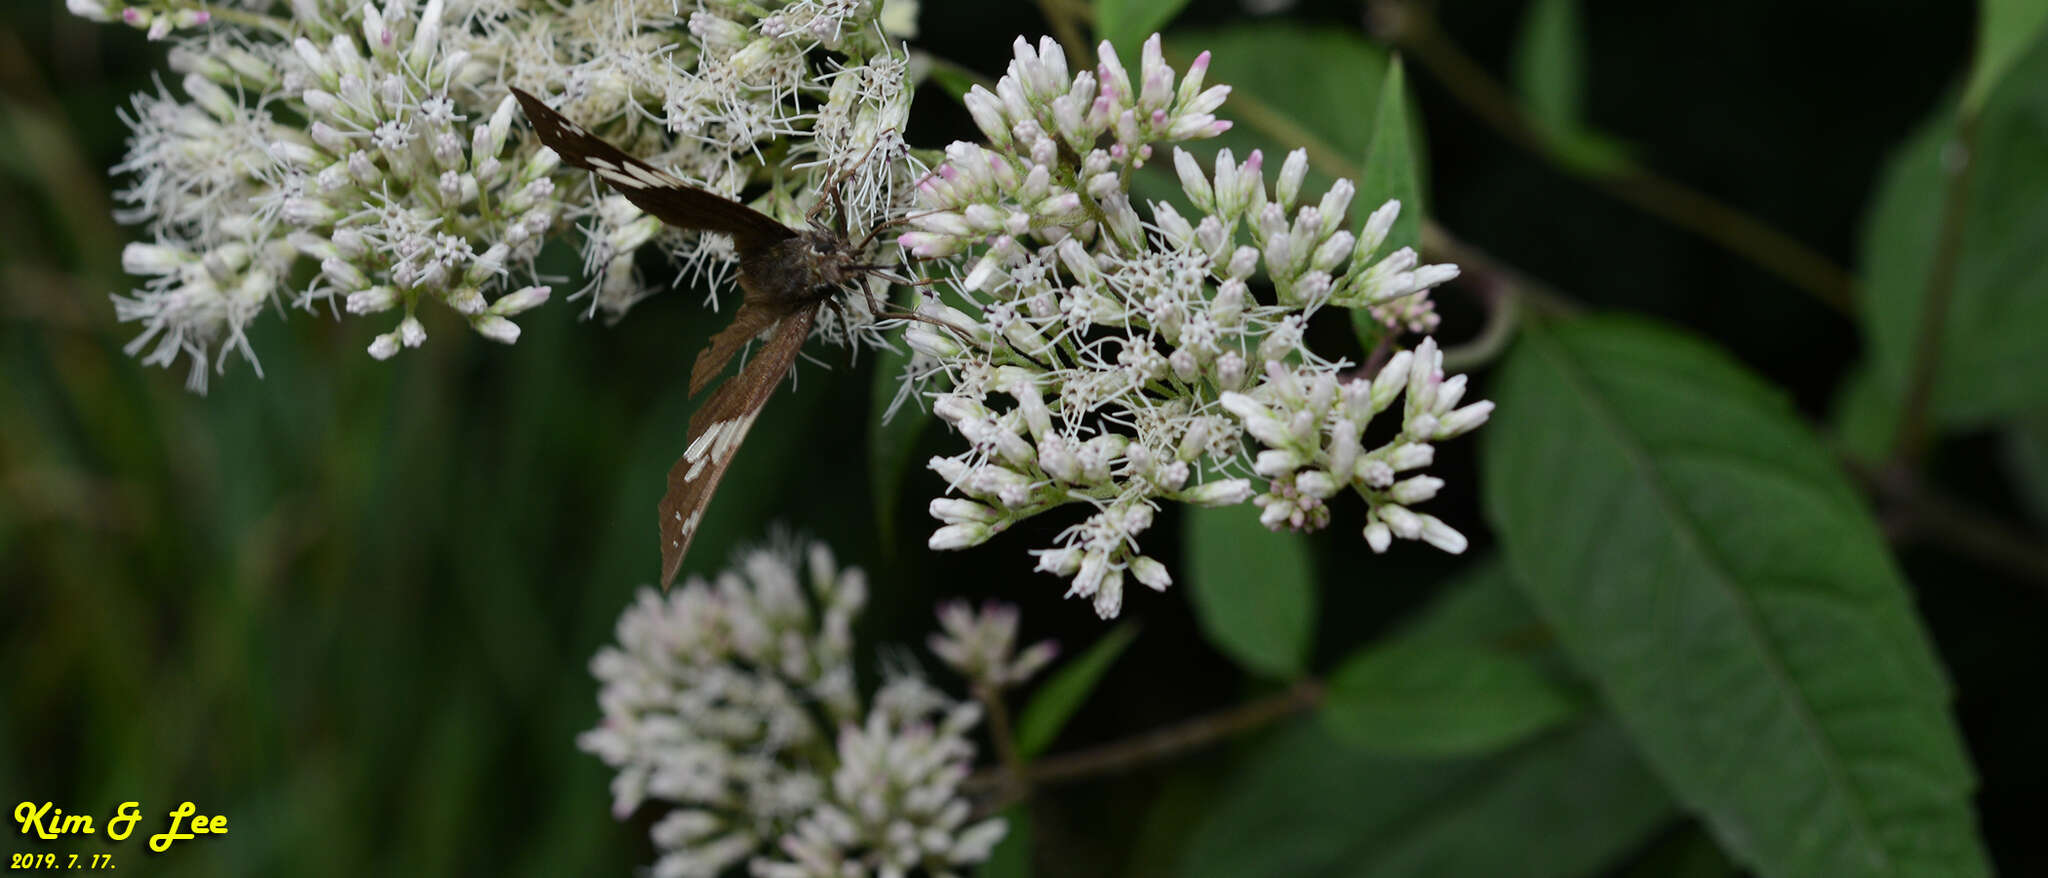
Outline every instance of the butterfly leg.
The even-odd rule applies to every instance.
[[[827,195],[831,202],[835,217],[835,231],[842,240],[848,237],[847,217],[840,200],[840,192],[846,179],[870,158],[884,138],[879,133],[876,138],[857,160],[836,174],[828,186]],[[826,204],[826,198],[820,198],[813,206],[807,215],[806,220],[815,224],[818,211]],[[894,134],[895,130],[891,129],[881,134]],[[863,250],[867,242],[863,242]]]

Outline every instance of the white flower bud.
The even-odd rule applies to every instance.
[[[1433,462],[1434,453],[1433,446],[1422,443],[1406,443],[1396,447],[1387,455],[1386,464],[1394,471],[1407,471],[1427,466]]]
[[[113,4],[107,0],[66,0],[66,9],[74,15],[99,23],[107,23],[114,19]]]
[[[345,309],[348,313],[357,314],[377,313],[394,307],[398,301],[397,293],[390,286],[377,286],[349,294],[345,301]]]
[[[1394,534],[1404,539],[1416,539],[1420,537],[1424,526],[1423,518],[1404,507],[1393,504],[1383,504],[1375,508],[1374,512],[1381,520],[1385,521]]]
[[[1393,355],[1374,378],[1371,391],[1371,413],[1376,414],[1386,409],[1407,385],[1410,375],[1413,357],[1409,351],[1399,351]]]
[[[462,287],[446,293],[444,300],[449,307],[466,316],[474,316],[483,314],[489,305],[479,290],[474,287]]]
[[[1446,439],[1461,435],[1483,425],[1489,418],[1495,404],[1490,401],[1481,401],[1451,412],[1439,421],[1431,438]]]
[[[1000,514],[996,510],[984,504],[969,500],[954,498],[936,498],[929,504],[929,512],[933,517],[950,524],[974,522],[990,523],[1000,519]]]
[[[1034,553],[1039,558],[1034,569],[1063,577],[1071,577],[1080,570],[1083,554],[1081,550],[1072,546],[1050,550],[1040,550]]]
[[[1376,520],[1367,524],[1363,531],[1363,537],[1373,551],[1377,554],[1384,554],[1392,544],[1392,534],[1389,528],[1382,522]]]
[[[1296,509],[1292,504],[1280,502],[1268,502],[1262,508],[1260,516],[1260,523],[1269,530],[1277,532],[1287,527]]]
[[[496,315],[510,317],[524,312],[545,303],[550,297],[551,289],[543,284],[523,288],[512,293],[502,296],[491,304],[488,312]]]
[[[1172,577],[1165,565],[1153,558],[1141,555],[1132,560],[1129,567],[1130,572],[1139,582],[1156,591],[1163,592],[1172,585]]]
[[[1319,216],[1319,223],[1315,231],[1318,236],[1327,236],[1333,233],[1342,223],[1355,192],[1355,185],[1348,179],[1338,178],[1316,208]]]
[[[934,456],[927,461],[927,468],[939,475],[949,486],[960,487],[967,482],[971,472],[969,465],[965,462],[956,458],[951,458]]]
[[[123,270],[131,274],[144,275],[168,275],[193,262],[192,255],[175,246],[155,244],[131,243],[124,247],[122,257]]]
[[[1299,453],[1284,449],[1269,449],[1260,452],[1255,459],[1254,472],[1269,479],[1274,479],[1282,477],[1305,465],[1307,461]]]
[[[1354,478],[1372,489],[1383,489],[1393,484],[1396,476],[1395,470],[1386,462],[1368,457],[1359,460],[1354,469]]]
[[[1012,142],[1010,126],[1002,111],[1002,104],[998,98],[979,85],[974,85],[964,97],[963,101],[977,127],[991,144],[999,148],[1008,148]]]
[[[1198,485],[1182,493],[1180,499],[1193,505],[1208,507],[1219,507],[1241,504],[1252,496],[1252,486],[1248,479],[1224,479]]]
[[[978,545],[991,537],[993,532],[986,524],[969,522],[946,525],[933,532],[928,541],[928,548],[937,551],[959,550]]]
[[[284,203],[281,213],[286,220],[296,225],[307,226],[321,226],[331,224],[338,216],[338,212],[331,206],[323,202],[308,198],[299,197],[287,199]]]
[[[1093,605],[1098,617],[1105,620],[1112,619],[1119,615],[1123,596],[1122,583],[1123,571],[1111,568],[1102,579],[1094,596]]]
[[[1276,182],[1273,200],[1284,208],[1291,208],[1295,203],[1308,168],[1307,153],[1305,149],[1297,148],[1289,153],[1282,166]]]
[[[349,262],[338,258],[329,258],[322,261],[321,266],[323,274],[344,289],[360,289],[369,285],[369,281],[357,267]]]
[[[1421,515],[1422,527],[1420,538],[1431,545],[1450,554],[1462,554],[1468,546],[1468,541],[1464,535],[1435,517],[1428,515]]]
[[[1427,501],[1435,496],[1444,484],[1443,480],[1428,476],[1417,476],[1396,483],[1389,489],[1388,496],[1397,503],[1405,505],[1412,505]]]
[[[1339,486],[1336,480],[1328,473],[1318,470],[1307,470],[1297,473],[1295,480],[1295,486],[1302,494],[1320,500],[1327,499],[1336,493]]]
[[[485,338],[505,344],[514,344],[520,335],[520,328],[513,322],[503,317],[491,314],[484,314],[474,318],[472,322],[473,329]]]
[[[1358,238],[1354,255],[1354,268],[1361,267],[1370,263],[1384,242],[1401,209],[1399,200],[1389,200],[1371,214]]]

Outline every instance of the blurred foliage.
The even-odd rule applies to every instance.
[[[1109,631],[1023,554],[1066,522],[1034,522],[966,554],[927,553],[924,502],[941,487],[918,463],[950,440],[918,418],[871,430],[879,381],[872,361],[803,366],[799,388],[773,401],[728,478],[688,565],[701,573],[777,523],[818,535],[874,574],[864,642],[920,644],[936,596],[999,597],[1023,606],[1027,640],[1055,636],[1076,664],[1039,710],[1052,753],[1105,742],[1243,701],[1281,677],[1351,668],[1361,701],[1333,682],[1338,708],[1184,759],[1048,791],[1025,804],[1032,850],[1005,854],[1008,875],[1732,875],[1726,855],[1826,868],[1748,837],[1739,820],[1768,811],[1696,770],[1679,726],[1737,708],[1658,701],[1660,668],[1627,662],[1628,625],[1591,625],[1612,571],[1567,564],[1566,536],[1637,546],[1644,558],[1701,549],[1691,525],[1655,515],[1617,519],[1548,481],[1570,467],[1585,485],[1614,483],[1616,467],[1680,466],[1631,440],[1675,432],[1734,471],[1794,468],[1805,480],[1731,477],[1692,487],[1757,541],[1816,516],[1855,539],[1772,551],[1831,599],[1862,597],[1789,626],[1797,634],[1859,626],[1936,694],[1946,676],[1979,785],[1973,800],[1992,859],[2008,875],[2048,871],[2032,812],[2048,789],[2048,706],[2028,696],[2045,658],[2038,633],[2048,592],[1983,563],[1916,543],[1887,559],[1865,501],[1823,464],[1829,450],[1804,426],[1840,396],[1848,445],[1886,449],[1928,255],[1940,130],[1959,101],[1982,110],[1976,204],[1934,409],[1944,425],[1992,430],[1948,435],[1924,461],[1927,475],[2004,520],[2048,528],[2040,374],[2040,198],[2041,17],[2027,3],[1991,2],[2006,25],[1972,69],[1972,11],[1936,0],[1897,0],[1842,39],[1840,9],[1749,0],[1692,7],[1491,0],[1441,5],[1442,28],[1498,76],[1512,70],[1538,118],[1764,218],[1841,264],[1860,264],[1873,310],[1847,319],[1693,234],[1650,220],[1495,134],[1411,63],[1406,107],[1381,107],[1389,54],[1364,32],[1361,3],[1103,2],[1098,26],[1122,44],[1169,16],[1168,55],[1215,52],[1212,80],[1238,84],[1231,149],[1309,145],[1356,170],[1390,155],[1374,137],[1390,117],[1409,129],[1410,174],[1433,220],[1587,303],[1652,315],[1721,345],[1696,356],[1658,330],[1577,327],[1521,345],[1505,378],[1479,382],[1504,408],[1487,439],[1526,458],[1490,460],[1493,517],[1520,578],[1510,590],[1485,526],[1473,448],[1446,446],[1439,514],[1474,537],[1463,560],[1411,545],[1373,557],[1341,503],[1330,531],[1236,561],[1252,572],[1285,563],[1285,601],[1203,576],[1240,541],[1204,515],[1161,523],[1188,581],[1126,600],[1132,627]],[[586,664],[656,560],[651,512],[691,408],[680,375],[715,324],[689,289],[648,301],[615,327],[580,321],[560,302],[534,315],[509,350],[429,322],[435,343],[380,365],[363,354],[371,330],[303,317],[257,323],[265,378],[236,366],[203,398],[127,356],[105,294],[126,288],[108,178],[124,134],[117,112],[163,68],[161,49],[130,30],[71,19],[54,2],[0,7],[0,410],[0,795],[97,815],[131,799],[155,816],[186,800],[230,817],[231,836],[151,855],[134,840],[53,849],[110,852],[143,874],[622,874],[649,859],[644,824],[609,817],[606,770],[572,743],[597,716]],[[1034,5],[925,3],[921,44],[990,78],[1014,35],[1045,30]],[[1852,803],[1873,795],[1826,773],[1861,727],[1838,716],[1801,745],[1758,756],[1765,768]],[[1406,709],[1486,746],[1449,757],[1344,744]],[[1877,671],[1836,662],[1727,685],[1764,700],[1885,685]],[[1771,585],[1769,573],[1695,566],[1661,598],[1697,608]],[[1444,681],[1482,691],[1520,680],[1521,713],[1462,712],[1460,703],[1389,697]],[[910,139],[925,146],[973,135],[967,115],[935,85],[919,103]],[[1704,414],[1727,415],[1767,446],[1732,446],[1682,429]],[[1900,755],[1945,763],[1935,782],[1966,776],[1937,728]],[[1442,297],[1446,338],[1470,337],[1482,316],[1454,291]],[[1738,646],[1775,618],[1697,612]],[[920,655],[894,648],[864,654],[868,671]],[[1319,161],[1307,189],[1352,171]],[[1614,708],[1575,712],[1583,688]],[[1910,609],[1932,637],[1932,656],[1916,642]],[[1315,330],[1355,345],[1343,325]]]

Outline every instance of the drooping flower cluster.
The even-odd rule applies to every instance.
[[[1208,169],[1177,146],[1171,156],[1194,218],[1165,202],[1152,203],[1146,221],[1129,199],[1132,175],[1163,145],[1212,136],[1229,126],[1215,117],[1228,87],[1204,87],[1206,52],[1176,81],[1155,37],[1146,43],[1135,80],[1105,42],[1098,70],[1070,74],[1058,44],[1017,42],[1014,61],[993,92],[976,89],[966,101],[987,142],[952,144],[945,163],[918,184],[919,209],[901,243],[921,257],[957,256],[966,269],[943,275],[945,295],[928,297],[922,311],[946,326],[911,326],[911,384],[935,395],[934,410],[969,443],[965,452],[930,461],[957,495],[933,500],[935,550],[973,547],[1022,519],[1074,502],[1092,507],[1085,519],[1037,554],[1040,569],[1071,580],[1069,595],[1090,598],[1101,617],[1118,615],[1126,575],[1155,590],[1170,586],[1171,575],[1138,545],[1163,500],[1222,507],[1257,498],[1269,527],[1317,528],[1329,521],[1322,501],[1349,486],[1372,508],[1365,537],[1383,551],[1391,534],[1459,551],[1463,540],[1444,523],[1409,511],[1439,484],[1426,476],[1396,477],[1430,463],[1430,443],[1479,426],[1491,408],[1484,402],[1453,410],[1465,382],[1444,378],[1433,342],[1392,356],[1373,378],[1305,346],[1307,321],[1322,307],[1381,308],[1411,327],[1434,325],[1422,296],[1457,274],[1454,265],[1421,265],[1413,249],[1382,250],[1400,205],[1389,201],[1351,231],[1352,182],[1341,179],[1312,204],[1300,191],[1308,167],[1305,151],[1287,156],[1270,191],[1258,151],[1239,162],[1225,149]],[[1368,452],[1359,447],[1370,420],[1406,395],[1398,440]],[[1271,285],[1270,304],[1252,286]]]
[[[139,291],[115,299],[119,318],[143,325],[130,350],[161,366],[188,359],[195,391],[236,352],[255,363],[245,330],[267,307],[283,305],[356,314],[397,313],[368,347],[380,359],[423,342],[434,319],[420,305],[438,301],[486,338],[509,343],[519,336],[511,318],[550,297],[531,265],[545,238],[580,223],[591,308],[614,316],[658,288],[635,273],[635,253],[658,245],[693,274],[723,275],[734,255],[725,239],[666,228],[543,149],[519,117],[509,86],[531,90],[622,147],[722,194],[768,182],[754,206],[785,220],[801,220],[829,189],[856,230],[897,208],[912,170],[900,134],[910,98],[906,58],[880,27],[915,23],[910,0],[784,0],[679,8],[666,0],[571,4],[524,0],[253,0],[212,8],[190,0],[67,0],[73,13],[98,21],[120,21],[177,40],[170,55],[181,97],[164,90],[135,98],[128,155],[116,170],[127,177],[123,220],[145,224],[152,242],[132,245],[123,264],[148,279]],[[848,329],[828,319],[819,333],[840,340]]]
[[[970,822],[971,807],[959,789],[976,756],[969,735],[980,719],[979,706],[954,700],[913,675],[893,675],[865,705],[855,685],[851,624],[866,601],[866,583],[859,570],[838,568],[823,545],[811,545],[802,560],[791,546],[747,552],[714,582],[693,579],[665,596],[645,588],[617,624],[618,641],[593,659],[604,717],[578,744],[619,771],[613,785],[615,815],[624,818],[650,802],[670,809],[653,826],[657,876],[713,876],[744,863],[753,875],[767,877],[950,874],[984,860],[1005,831],[1001,819]]]
[[[937,616],[943,630],[929,637],[928,645],[932,652],[950,667],[964,677],[979,691],[995,693],[1020,685],[1046,666],[1058,655],[1057,644],[1051,641],[1041,641],[1018,652],[1016,640],[1020,618],[1016,606],[997,602],[987,603],[977,610],[964,601],[955,600],[940,605]]]

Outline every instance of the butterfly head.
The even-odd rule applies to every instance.
[[[848,238],[829,229],[814,227],[800,234],[800,257],[809,262],[812,274],[822,285],[836,287],[865,273],[868,269],[859,246]]]

